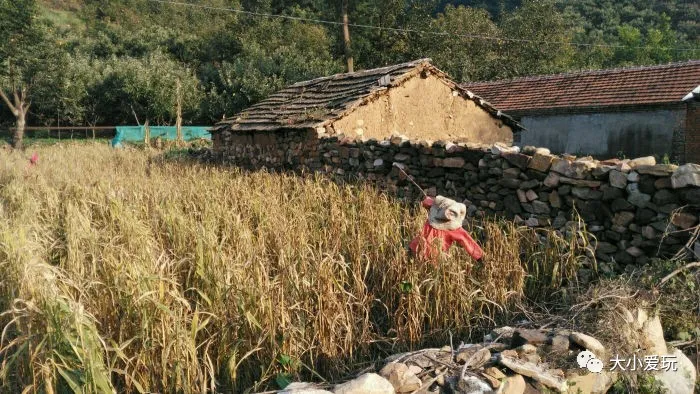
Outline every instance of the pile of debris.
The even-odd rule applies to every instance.
[[[513,394],[548,392],[573,393],[606,393],[619,377],[619,373],[611,370],[609,362],[611,355],[601,342],[586,334],[560,329],[527,329],[505,327],[493,330],[480,344],[462,344],[455,349],[450,346],[422,350],[394,355],[388,358],[373,372],[364,373],[355,379],[332,387],[307,383],[294,383],[286,388],[282,393],[297,394],[329,394],[348,394],[371,393],[378,394],[409,393],[454,393],[483,394],[490,393]],[[669,349],[677,363],[678,371],[654,375],[658,381],[675,393],[692,393],[695,382],[695,367],[680,351]],[[658,321],[645,315],[644,330],[656,331]]]

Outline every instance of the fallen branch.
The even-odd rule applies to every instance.
[[[700,261],[698,262],[693,262],[686,265],[675,270],[663,278],[661,280],[657,286],[657,288],[661,287],[664,284],[669,280],[681,272],[681,271],[696,267],[700,267]]]

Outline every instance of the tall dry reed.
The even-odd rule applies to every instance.
[[[534,232],[505,222],[487,221],[479,232],[487,239],[485,263],[476,263],[457,249],[436,268],[409,259],[403,246],[419,231],[426,214],[367,187],[338,185],[320,178],[310,179],[261,172],[246,174],[230,168],[211,168],[197,164],[159,160],[151,153],[133,149],[117,150],[98,144],[39,147],[40,165],[30,168],[23,154],[0,152],[0,300],[2,339],[0,346],[0,390],[57,393],[68,389],[78,392],[233,392],[274,387],[275,378],[338,379],[357,363],[385,353],[445,340],[450,332],[462,340],[508,316],[509,307],[522,296],[533,254],[539,243]],[[551,252],[543,268],[568,278],[572,268],[551,267]]]

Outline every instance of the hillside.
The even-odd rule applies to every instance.
[[[288,83],[343,71],[345,54],[340,26],[258,16],[142,0],[37,0],[30,37],[38,41],[7,52],[9,62],[33,65],[22,76],[31,85],[32,107],[27,119],[30,125],[107,125],[135,122],[134,114],[155,124],[173,124],[175,116],[175,84],[182,81],[184,122],[208,124],[235,113]],[[428,1],[402,0],[386,2],[350,1],[349,14],[352,23],[388,28],[401,27],[409,32],[351,27],[353,57],[357,69],[369,68],[428,56],[459,81],[485,80],[586,69],[669,62],[700,57],[700,52],[675,49],[700,48],[700,5],[688,0],[658,1],[563,0],[486,2],[476,0]],[[290,1],[280,0],[208,0],[207,6],[338,22],[340,9],[323,0]],[[0,124],[14,124],[13,115],[0,108]],[[0,85],[7,89],[12,83],[5,67]],[[33,0],[20,0],[13,5],[32,8]],[[468,38],[475,35],[500,39]],[[513,42],[511,38],[532,40]]]

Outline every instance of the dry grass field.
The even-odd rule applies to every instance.
[[[246,172],[163,158],[162,153],[135,149],[114,150],[103,144],[38,146],[39,164],[30,168],[27,153],[0,152],[0,302],[2,338],[0,345],[0,392],[182,392],[236,392],[277,388],[275,382],[292,377],[319,381],[337,379],[388,352],[448,341],[450,332],[458,342],[517,316],[517,306],[525,296],[536,298],[553,294],[564,283],[574,281],[579,258],[577,245],[554,234],[515,227],[512,223],[493,220],[480,221],[474,231],[485,243],[486,261],[477,264],[459,250],[444,259],[437,269],[409,259],[403,246],[419,231],[426,213],[365,186],[338,185],[320,178]]]

